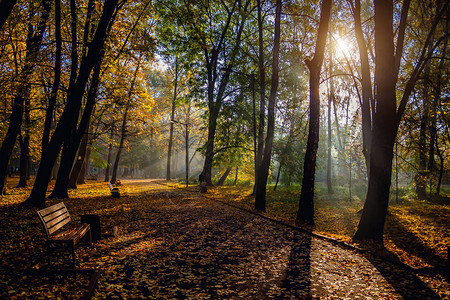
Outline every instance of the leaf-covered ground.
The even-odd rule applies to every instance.
[[[447,257],[447,248],[450,244],[450,198],[443,202],[448,204],[435,204],[424,201],[403,200],[403,203],[390,203],[386,222],[384,239],[385,247],[382,254],[393,259],[397,259],[414,268],[427,268],[435,266],[441,267],[445,264]],[[317,233],[349,243],[354,243],[351,239],[356,230],[360,218],[363,205],[359,200],[348,201],[348,198],[337,192],[333,195],[328,195],[324,192],[318,191],[315,201],[315,228],[306,228]],[[287,190],[279,189],[275,192],[268,188],[267,199],[267,215],[290,224],[294,224],[298,208],[299,190]],[[209,188],[206,196],[248,209],[252,209],[254,204],[250,186],[224,186]],[[371,245],[355,244],[355,246],[371,249]],[[181,184],[172,183],[169,185],[185,189]],[[196,190],[193,186],[190,190]]]
[[[120,198],[111,198],[105,183],[97,182],[82,186],[71,194],[72,198],[64,200],[76,223],[83,214],[94,213],[100,216],[103,233],[109,236],[89,247],[83,246],[77,250],[80,268],[101,267],[103,271],[96,288],[94,298],[103,299],[302,299],[311,298],[334,299],[429,299],[450,298],[450,285],[438,274],[418,275],[371,255],[345,249],[211,199],[214,194],[211,190],[205,198],[195,190],[183,190],[171,188],[159,181],[126,181],[120,191],[128,195]],[[61,275],[49,276],[30,271],[30,267],[45,259],[43,232],[34,209],[17,206],[25,197],[23,190],[11,190],[9,195],[0,199],[0,241],[1,260],[0,265],[0,298],[11,299],[78,299],[86,292],[89,279],[88,275]],[[113,228],[117,226],[117,234],[112,237]]]

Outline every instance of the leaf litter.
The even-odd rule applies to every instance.
[[[183,193],[151,182],[134,187],[129,182],[129,196],[115,199],[97,192],[96,197],[84,196],[64,200],[76,222],[82,214],[93,213],[99,214],[103,233],[109,236],[89,247],[79,247],[77,253],[81,268],[100,267],[104,270],[95,290],[94,298],[101,299],[320,299],[392,299],[412,298],[429,299],[450,298],[448,281],[438,275],[419,275],[401,269],[384,261],[341,248],[326,242],[205,198],[196,193]],[[87,289],[88,279],[81,275],[45,277],[26,273],[30,265],[45,258],[44,237],[34,210],[6,204],[2,208],[1,239],[6,242],[1,244],[2,261],[0,267],[0,298],[11,299],[35,298],[40,299],[56,298],[67,299],[79,299]],[[114,227],[117,231],[113,237]]]

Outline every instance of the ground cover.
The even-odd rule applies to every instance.
[[[424,268],[434,266],[443,266],[447,258],[447,248],[450,244],[450,198],[442,198],[439,204],[427,201],[418,201],[412,194],[402,191],[399,201],[391,201],[385,227],[385,234],[384,238],[386,250],[382,249],[370,249],[385,252],[381,254],[397,259],[415,268]],[[361,244],[354,243],[351,238],[356,230],[361,214],[363,203],[355,194],[350,202],[348,192],[341,189],[335,189],[335,193],[331,195],[327,194],[326,190],[319,187],[316,192],[315,207],[315,227],[302,226],[304,229],[328,236],[360,247],[373,248],[373,245]],[[280,187],[275,191],[269,187],[267,194],[267,215],[294,225],[297,211],[300,188],[288,189]],[[251,196],[252,186],[233,186],[209,187],[206,196],[252,210],[254,206],[253,197]],[[182,189],[187,189],[182,183],[171,183],[170,185]],[[197,187],[190,187],[192,191]]]
[[[373,257],[362,257],[356,253],[346,251],[319,240],[278,227],[253,215],[230,209],[207,199],[217,198],[242,205],[251,205],[245,188],[210,188],[206,195],[200,195],[197,187],[183,188],[176,183],[161,181],[136,180],[125,182],[120,189],[124,197],[112,198],[105,182],[91,181],[70,193],[71,199],[63,199],[76,222],[86,213],[95,213],[101,217],[102,232],[109,236],[90,247],[82,247],[77,250],[81,268],[102,268],[103,272],[97,286],[95,298],[104,299],[150,298],[159,299],[189,298],[194,299],[239,298],[269,298],[280,299],[292,297],[302,298],[307,294],[325,298],[341,297],[354,298],[361,294],[370,295],[376,298],[402,298],[417,294],[429,299],[448,298],[450,286],[442,276],[433,272],[419,275],[409,272]],[[38,299],[60,298],[65,299],[78,299],[86,292],[90,277],[83,275],[56,275],[52,277],[38,275],[29,269],[45,259],[44,234],[36,215],[36,209],[19,206],[28,193],[28,188],[9,189],[9,194],[0,200],[0,251],[2,259],[0,265],[0,298],[11,299],[33,298]],[[268,207],[283,207],[283,196]],[[430,210],[426,216],[433,220],[435,211]],[[411,214],[422,214],[420,210],[410,210]],[[47,205],[55,204],[61,200],[50,200]],[[284,213],[278,210],[277,218],[282,218]],[[115,227],[118,234],[112,236]]]

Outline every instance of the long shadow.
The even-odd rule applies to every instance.
[[[311,279],[310,275],[311,265],[311,236],[298,233],[295,233],[293,241],[293,245],[290,252],[289,259],[285,275],[281,285],[282,295],[276,299],[308,299],[312,298],[311,293]]]
[[[393,241],[396,246],[411,254],[420,258],[427,263],[433,266],[441,266],[445,265],[445,260],[439,256],[422,240],[418,236],[412,232],[401,223],[398,218],[391,214],[389,217],[389,223],[388,223],[391,228],[390,233],[386,236]]]
[[[370,262],[380,273],[384,278],[395,290],[398,293],[405,299],[442,299],[430,288],[415,274],[409,270],[406,270],[367,253],[365,256]]]

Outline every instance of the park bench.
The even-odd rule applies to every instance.
[[[119,198],[120,197],[120,193],[118,188],[113,186],[111,183],[108,183],[108,187],[109,187],[111,192],[111,196],[115,198]]]
[[[41,210],[37,212],[46,232],[47,242],[48,265],[50,266],[52,254],[52,247],[60,249],[66,245],[70,248],[72,256],[72,264],[74,267],[76,263],[75,246],[81,241],[84,236],[88,237],[89,244],[92,243],[90,225],[85,223],[78,225],[70,224],[66,226],[65,225],[71,222],[71,218],[67,209],[64,203],[62,202]]]

